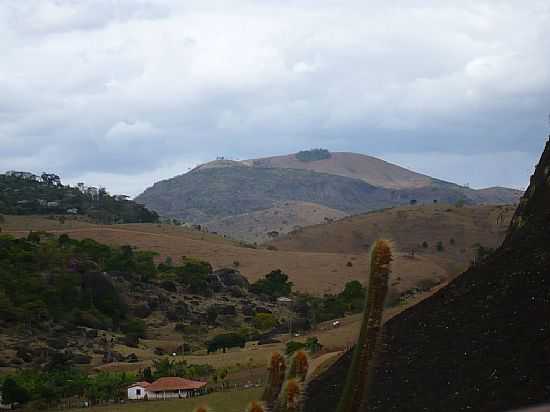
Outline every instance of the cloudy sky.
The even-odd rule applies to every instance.
[[[400,1],[332,0],[188,0],[182,1],[92,0],[0,0],[0,170],[57,171],[65,182],[104,185],[113,193],[137,194],[157,180],[185,172],[192,166],[219,156],[240,159],[287,153],[314,147],[371,154],[434,176],[477,187],[499,185],[524,188],[544,145],[549,128],[550,96],[550,4],[547,0],[487,1],[404,0]]]

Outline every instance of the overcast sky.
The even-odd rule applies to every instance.
[[[0,0],[0,170],[52,171],[61,175],[64,181],[106,186],[110,192],[136,195],[157,180],[186,172],[189,168],[219,156],[240,159],[287,153],[314,147],[374,155],[433,176],[476,187],[502,185],[524,188],[547,138],[550,107],[550,2],[533,0],[484,2],[431,0],[373,1],[360,0],[154,1],[121,0],[101,1]]]

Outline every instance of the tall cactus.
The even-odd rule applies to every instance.
[[[380,332],[385,301],[388,289],[388,282],[391,271],[390,265],[392,260],[392,255],[389,243],[383,240],[378,240],[372,248],[370,259],[370,274],[368,291],[360,334],[354,351],[352,363],[348,373],[343,393],[338,406],[337,412],[366,412],[369,380],[372,372],[372,362],[375,352],[380,341]]]
[[[271,357],[268,370],[268,377],[262,399],[267,405],[268,409],[272,409],[280,392],[285,379],[286,365],[284,356],[277,352],[274,352]]]
[[[302,410],[303,398],[303,384],[297,379],[289,379],[285,384],[283,389],[279,397],[275,411],[278,412],[299,412]]]
[[[246,410],[246,412],[266,412],[266,411],[263,405],[260,403],[256,401],[252,401]]]
[[[290,379],[297,378],[304,382],[307,375],[309,366],[309,360],[307,354],[303,351],[297,351],[292,358],[289,370],[288,377]]]

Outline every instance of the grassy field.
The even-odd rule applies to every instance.
[[[137,401],[119,405],[112,405],[81,409],[74,409],[73,412],[175,412],[193,412],[196,407],[207,405],[210,411],[215,412],[243,412],[249,403],[260,398],[262,389],[254,389],[248,389],[235,392],[220,392],[197,398],[182,400],[152,401]]]

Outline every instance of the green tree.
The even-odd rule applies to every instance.
[[[277,325],[277,320],[273,314],[265,313],[256,313],[254,319],[254,326],[258,329],[263,331],[272,329],[273,328]]]
[[[23,404],[30,400],[30,395],[24,387],[20,386],[13,378],[9,377],[4,380],[2,387],[2,398],[4,404],[12,404],[16,403]]]

